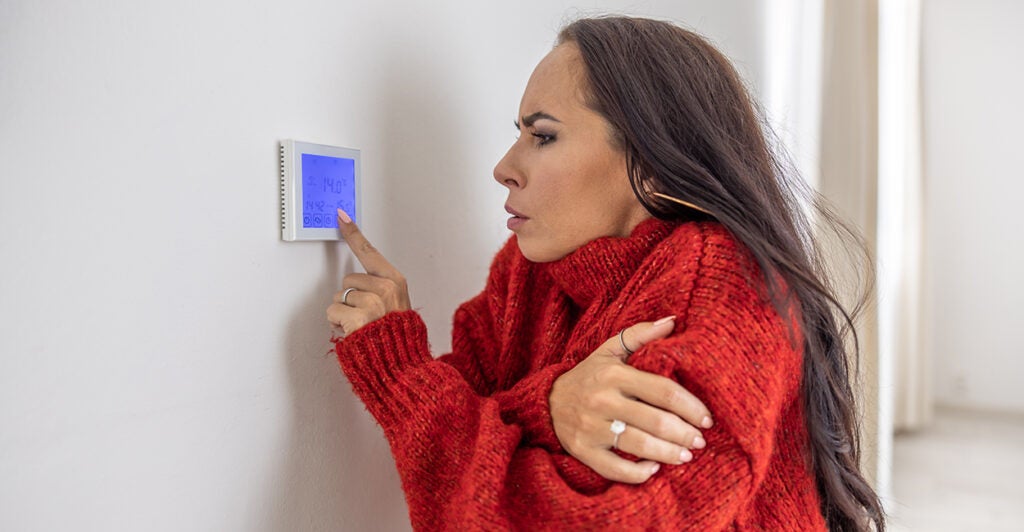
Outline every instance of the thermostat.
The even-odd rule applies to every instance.
[[[280,152],[281,219],[282,239],[286,241],[323,240],[341,240],[337,222],[337,208],[344,209],[357,223],[361,214],[359,209],[360,187],[360,150],[289,140],[281,141]]]

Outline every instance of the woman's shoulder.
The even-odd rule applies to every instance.
[[[659,300],[670,306],[664,310],[681,311],[692,326],[704,320],[715,320],[727,315],[773,321],[779,319],[765,276],[753,254],[741,241],[722,224],[715,222],[692,222],[678,225],[649,258],[646,275],[640,275],[644,292],[657,294]],[[785,290],[784,284],[780,279],[775,288]]]
[[[666,273],[677,273],[705,278],[709,277],[720,277],[724,280],[741,279],[756,286],[760,284],[761,271],[753,255],[745,245],[721,223],[710,221],[682,223],[661,243],[652,255],[652,259],[663,267]]]

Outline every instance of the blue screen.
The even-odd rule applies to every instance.
[[[337,207],[345,210],[354,220],[358,221],[355,205],[355,161],[350,159],[302,153],[302,164],[303,228],[337,228]]]

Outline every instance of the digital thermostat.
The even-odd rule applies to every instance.
[[[319,240],[341,240],[336,217],[338,208],[344,209],[358,224],[360,217],[359,201],[360,195],[360,150],[289,140],[284,140],[280,146],[281,216],[282,239],[286,241]]]

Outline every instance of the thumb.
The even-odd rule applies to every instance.
[[[624,359],[648,343],[667,337],[674,329],[676,316],[672,315],[653,322],[641,322],[625,329],[616,337],[608,341],[612,354]]]

